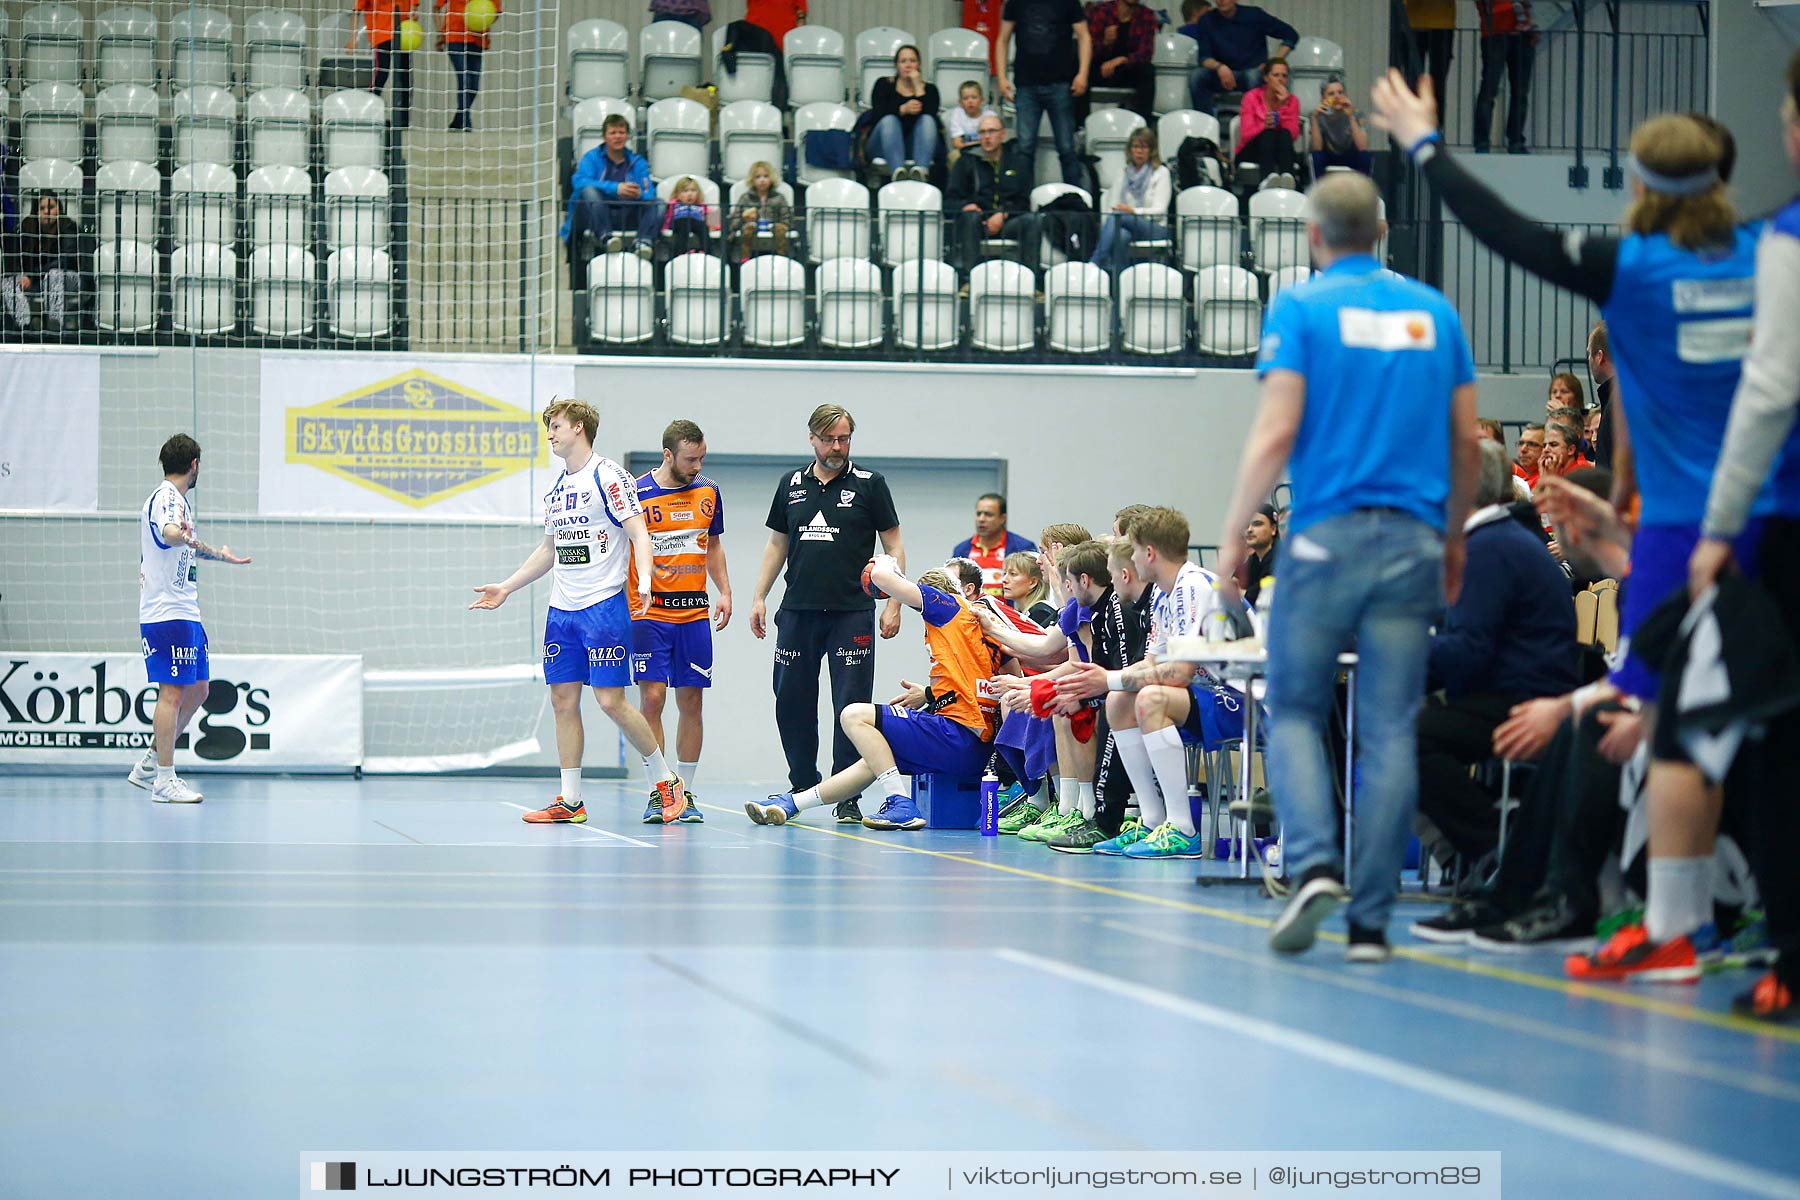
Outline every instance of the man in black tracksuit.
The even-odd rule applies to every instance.
[[[950,170],[945,202],[946,214],[954,223],[952,263],[964,279],[980,259],[980,242],[987,238],[1016,239],[1020,246],[1020,261],[1035,273],[1039,248],[1038,218],[1029,211],[1034,165],[1024,158],[1016,142],[1006,142],[999,117],[987,113],[978,124],[978,146],[963,152]]]
[[[847,705],[872,702],[875,621],[870,598],[861,590],[861,576],[879,537],[881,548],[905,565],[898,519],[887,483],[881,474],[855,467],[848,454],[855,421],[844,408],[827,403],[815,409],[808,421],[815,460],[780,477],[766,523],[771,532],[763,557],[751,613],[752,632],[759,640],[767,635],[765,599],[785,561],[785,592],[775,617],[776,641],[773,678],[777,726],[788,763],[791,789],[799,792],[822,780],[817,764],[819,659],[827,659],[834,717],[833,774],[854,765],[861,756],[835,721]],[[900,602],[889,599],[880,618],[880,637],[893,638],[900,628]],[[839,823],[861,823],[860,809],[854,797],[836,806]]]

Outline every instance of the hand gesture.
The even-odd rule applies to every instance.
[[[764,600],[759,598],[754,601],[750,618],[751,632],[756,639],[761,640],[767,636],[766,617],[766,605]]]
[[[1420,76],[1421,93],[1414,93],[1398,70],[1390,69],[1385,76],[1376,80],[1373,88],[1374,122],[1378,128],[1388,131],[1397,143],[1409,151],[1422,140],[1437,130],[1439,117],[1429,75]]]
[[[731,592],[722,592],[715,603],[714,610],[714,632],[722,631],[728,623],[732,614],[733,608]]]
[[[500,608],[510,594],[503,585],[493,584],[477,586],[474,590],[478,598],[468,607],[472,610],[488,610]]]
[[[889,704],[911,709],[922,708],[926,702],[926,688],[922,685],[915,684],[902,679],[900,683],[902,691],[889,701]]]

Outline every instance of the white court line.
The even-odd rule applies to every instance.
[[[610,831],[588,823],[569,826],[584,833],[596,834],[641,848],[657,849],[656,844],[643,841]],[[536,811],[527,806],[507,801],[498,801],[498,803],[522,812]]]
[[[1629,1128],[1424,1069],[1243,1013],[1211,1006],[1144,985],[1122,980],[1067,963],[1007,947],[994,952],[1001,959],[1036,971],[1117,995],[1238,1037],[1247,1038],[1324,1063],[1590,1145],[1609,1154],[1651,1163],[1690,1177],[1781,1200],[1800,1200],[1800,1179],[1770,1172]]]

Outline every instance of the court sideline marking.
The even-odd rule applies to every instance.
[[[570,827],[589,834],[595,834],[640,848],[657,849],[656,844],[647,842],[601,828],[597,826],[590,828],[584,823]],[[524,805],[506,801],[497,801],[497,803],[522,812],[535,811]]]
[[[1694,1178],[1781,1200],[1800,1200],[1800,1179],[1771,1172],[1578,1113],[1454,1078],[1239,1012],[1214,1007],[1151,987],[1122,980],[1061,961],[1005,947],[995,955],[1015,965],[1119,996],[1239,1038],[1244,1037],[1333,1066],[1589,1145],[1611,1155],[1642,1160]]]
[[[1800,1046],[1800,1028],[1761,1022],[1723,1012],[1693,1008],[1626,991],[1627,984],[1612,988],[1559,979],[1472,960],[1460,959],[1406,946],[1393,947],[1395,956],[1445,969],[1637,1010],[1753,1036],[1771,1038]],[[1105,895],[1263,929],[1273,926],[1273,919],[1085,881],[1065,878],[1023,868],[928,848],[901,846],[907,852],[978,867],[1100,895]],[[798,822],[795,828],[883,847],[892,847],[889,841]],[[1320,938],[1342,943],[1344,935],[1322,930]],[[741,813],[742,808],[733,809],[707,804],[714,811]]]

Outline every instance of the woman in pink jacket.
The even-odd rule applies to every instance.
[[[1296,187],[1297,155],[1295,144],[1300,135],[1299,100],[1289,90],[1289,67],[1284,59],[1274,58],[1264,64],[1262,85],[1245,94],[1239,118],[1240,126],[1235,158],[1240,162],[1256,162],[1263,167],[1265,186]]]

